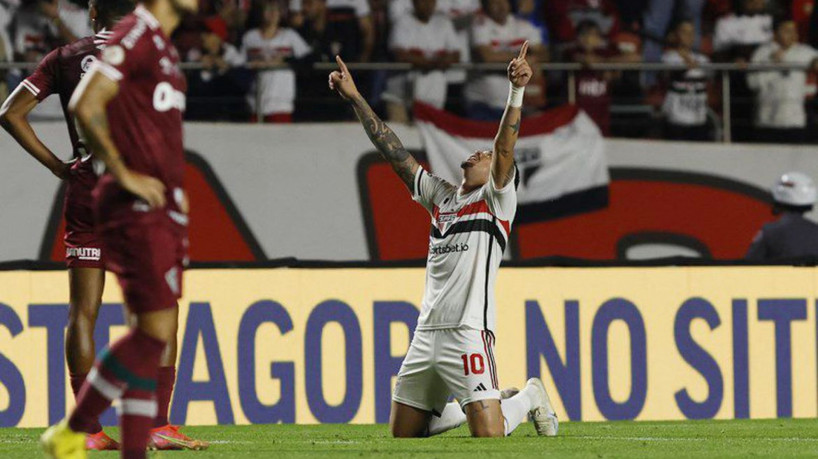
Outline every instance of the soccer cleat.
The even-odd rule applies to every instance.
[[[87,450],[101,451],[110,450],[119,450],[120,447],[118,442],[107,435],[103,430],[95,434],[87,434],[85,442],[85,446]]]
[[[161,427],[151,429],[148,445],[148,449],[153,450],[203,450],[209,448],[209,443],[199,440],[192,439],[179,431],[179,426],[169,424]]]
[[[534,425],[538,435],[543,436],[556,436],[558,432],[559,424],[557,416],[551,405],[550,399],[542,382],[539,378],[530,378],[526,384],[526,388],[536,397],[533,409],[529,412],[529,416]]]
[[[87,459],[87,453],[85,447],[85,433],[72,431],[68,425],[67,419],[63,419],[60,423],[50,427],[44,432],[40,438],[41,445],[45,453],[46,457],[56,459]]]
[[[505,400],[513,397],[521,391],[515,387],[511,387],[501,391],[500,394],[501,400]]]

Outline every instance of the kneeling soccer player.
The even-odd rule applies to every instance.
[[[495,437],[509,435],[529,414],[539,435],[557,435],[558,422],[542,382],[538,378],[529,379],[525,388],[509,398],[500,396],[493,353],[495,317],[494,285],[517,206],[516,187],[518,181],[513,152],[519,131],[524,88],[533,73],[525,58],[528,47],[527,41],[508,67],[511,93],[492,151],[478,151],[462,162],[463,178],[459,188],[426,172],[407,151],[392,130],[377,116],[359,93],[346,65],[336,57],[340,70],[330,73],[329,86],[351,103],[369,138],[410,190],[413,199],[425,207],[433,217],[425,291],[421,313],[415,335],[399,373],[393,399],[390,426],[394,437],[420,437],[439,434],[468,422],[472,435],[478,437]],[[446,403],[452,393],[460,403]]]

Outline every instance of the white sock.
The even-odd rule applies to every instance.
[[[526,419],[530,411],[534,408],[532,398],[528,395],[527,388],[522,390],[516,395],[501,402],[501,407],[505,422],[505,435],[508,436]]]
[[[440,417],[433,416],[429,422],[428,433],[429,436],[437,435],[458,427],[466,423],[467,419],[465,414],[457,402],[451,402],[446,405]]]

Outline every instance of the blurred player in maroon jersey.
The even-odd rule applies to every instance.
[[[90,153],[79,137],[73,119],[67,109],[70,98],[82,77],[96,59],[105,42],[111,35],[110,29],[119,19],[133,10],[133,0],[90,0],[89,11],[95,34],[54,50],[45,57],[34,72],[17,87],[0,109],[0,122],[22,147],[60,179],[66,180],[67,188],[64,209],[66,224],[65,240],[66,250],[66,263],[69,269],[70,305],[65,349],[71,385],[75,398],[96,357],[93,333],[103,291],[105,277],[101,242],[95,232],[91,193],[97,181],[90,159]],[[60,97],[72,146],[73,159],[66,164],[40,141],[27,119],[28,114],[43,100],[54,93]],[[95,450],[118,449],[118,443],[103,433],[100,423],[96,420],[85,429],[87,448]]]
[[[76,407],[68,418],[45,432],[41,440],[47,455],[57,458],[86,458],[82,433],[115,400],[119,400],[122,458],[145,458],[150,429],[158,412],[156,393],[161,355],[177,332],[178,312],[177,300],[181,297],[183,268],[186,263],[187,241],[187,201],[183,190],[184,156],[182,138],[182,116],[185,106],[185,78],[178,66],[179,56],[169,38],[184,13],[197,11],[197,0],[150,0],[139,4],[134,12],[116,24],[99,61],[94,64],[73,95],[69,105],[87,139],[90,148],[107,169],[94,190],[95,210],[107,268],[117,275],[131,319],[131,331],[100,355],[81,388]],[[189,441],[188,447],[201,448],[207,445],[179,435],[175,428],[166,429],[165,439],[174,442]]]
[[[0,122],[28,152],[57,176],[68,181],[64,210],[66,223],[66,261],[69,269],[70,289],[70,310],[66,341],[66,359],[68,364],[72,389],[76,397],[95,360],[93,333],[104,286],[104,265],[102,244],[94,229],[93,200],[91,193],[97,182],[97,175],[93,169],[90,152],[77,133],[74,117],[67,110],[70,98],[80,81],[104,47],[104,42],[112,36],[111,28],[119,19],[134,10],[133,0],[91,0],[89,10],[96,34],[57,49],[48,54],[37,68],[11,95],[0,110]],[[188,447],[190,440],[178,432],[174,426],[169,426],[168,409],[175,379],[176,338],[174,334],[163,356],[157,380],[157,394],[158,412],[151,434],[150,447],[157,449],[178,449]],[[74,155],[72,162],[64,163],[39,140],[26,116],[43,100],[52,94],[59,94],[65,115]],[[86,448],[93,450],[118,449],[119,444],[104,433],[98,421],[86,428]]]

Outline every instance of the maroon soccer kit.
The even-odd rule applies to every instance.
[[[179,58],[176,50],[153,15],[140,4],[134,12],[121,20],[113,30],[113,34],[94,69],[119,84],[118,94],[108,105],[107,112],[112,138],[129,170],[159,179],[166,188],[167,206],[152,210],[146,202],[122,188],[110,173],[102,176],[94,192],[98,224],[106,254],[106,268],[117,274],[128,306],[135,312],[147,312],[174,307],[182,292],[182,273],[187,257],[187,215],[182,212],[184,161],[182,117],[185,106],[185,78],[178,66]]]
[[[69,101],[80,80],[96,60],[106,40],[111,37],[111,32],[102,30],[94,36],[84,38],[54,50],[45,57],[31,75],[20,83],[40,101],[53,94],[58,94],[62,105],[72,146],[73,160],[69,176],[66,180],[66,192],[64,201],[66,260],[68,267],[76,267],[103,268],[103,253],[100,239],[95,231],[92,191],[97,183],[97,176],[94,172],[90,156],[77,131],[74,119],[67,109]]]

